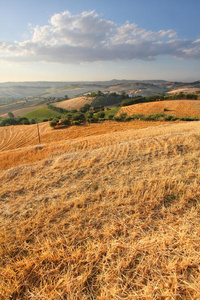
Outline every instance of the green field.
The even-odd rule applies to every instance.
[[[44,106],[23,115],[22,117],[25,117],[29,119],[29,120],[33,119],[37,119],[37,121],[41,122],[45,120],[43,119],[47,119],[49,120],[51,118],[58,116],[62,116],[62,114],[52,110],[48,109],[48,107],[46,106]]]
[[[105,118],[108,119],[109,119],[109,116],[112,115],[116,115],[121,107],[116,107],[105,111]]]

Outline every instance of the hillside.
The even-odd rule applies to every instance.
[[[31,158],[31,163],[35,159],[36,161],[46,157],[46,155],[53,155],[57,153],[58,149],[68,147],[68,143],[64,146],[63,142],[78,140],[81,138],[89,137],[95,135],[99,135],[132,129],[139,129],[166,124],[170,122],[156,122],[138,121],[122,123],[111,121],[106,121],[102,123],[93,123],[87,125],[56,129],[54,130],[49,126],[49,122],[39,124],[40,137],[42,145],[39,145],[40,150],[38,153],[38,133],[37,124],[0,127],[0,169],[2,169],[15,166],[21,163],[26,163],[30,152],[35,154]],[[34,146],[36,147],[29,148],[29,146]],[[17,150],[11,152],[8,150]]]
[[[81,82],[83,81],[73,82],[39,82],[10,82],[0,83],[0,116],[7,113],[7,112],[38,105],[45,101],[48,102],[50,98],[54,97],[63,98],[66,94],[70,98],[78,97],[92,91],[99,91],[97,90],[105,91],[105,90],[118,93],[125,92],[129,94],[146,96],[166,93],[178,90],[190,92],[195,92],[200,90],[200,81],[190,83],[176,82],[172,82],[161,80],[109,80],[111,81]]]
[[[1,105],[0,108],[0,117],[6,117],[4,116],[8,114],[7,113],[12,111],[16,117],[17,116],[24,114],[25,112],[33,110],[40,107],[41,106],[41,102],[44,102],[44,99],[40,98],[35,98],[33,99],[18,101],[14,102],[7,105]]]
[[[119,110],[118,115],[121,113],[127,113],[127,115],[138,114],[142,114],[146,115],[159,113],[163,113],[182,117],[186,116],[195,117],[200,117],[200,100],[171,100],[173,101],[168,100],[170,101],[165,101],[146,103],[141,103],[133,105],[123,107]]]
[[[0,299],[44,300],[84,299],[200,299],[200,255],[200,159],[199,155],[200,141],[200,122],[181,123],[147,122],[135,121],[119,123],[113,121],[63,129],[53,130],[45,123],[40,124],[41,139],[42,143],[38,145],[36,125],[0,128]]]
[[[63,108],[68,110],[75,109],[79,110],[83,105],[84,107],[84,104],[91,104],[91,103],[93,99],[94,98],[83,96],[82,97],[78,97],[71,99],[59,102],[54,104],[54,106]]]

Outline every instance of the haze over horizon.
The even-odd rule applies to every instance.
[[[200,79],[200,21],[199,17],[200,5],[199,0],[178,0],[174,1],[142,0],[107,1],[103,0],[101,2],[89,0],[84,1],[45,0],[41,1],[9,0],[1,4],[1,13],[0,24],[3,29],[0,36],[0,82],[33,81],[102,81],[115,79],[136,80],[162,80],[192,82]]]

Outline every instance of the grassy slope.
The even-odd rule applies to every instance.
[[[42,120],[47,119],[52,118],[56,116],[61,115],[61,114],[55,111],[48,109],[48,107],[40,107],[40,108],[33,110],[21,116],[24,117],[25,117],[29,119],[37,119],[39,121],[44,121]]]
[[[102,133],[102,124],[97,128],[95,123],[93,134],[73,135],[59,142],[45,144],[1,153],[2,157],[10,154],[10,160],[17,158],[17,153],[26,154],[27,163],[2,171],[0,175],[0,209],[0,248],[1,252],[0,269],[0,299],[48,299],[196,299],[200,298],[199,273],[200,227],[199,217],[200,211],[200,160],[199,156],[200,138],[200,129],[199,122],[195,122],[136,129],[128,129],[127,124],[121,124],[121,131]],[[34,163],[32,159],[34,155],[43,160]],[[61,130],[50,131],[58,137]],[[47,137],[48,131],[44,130],[43,137]],[[76,132],[78,126],[70,129]]]
[[[9,104],[10,105],[6,105],[0,106],[0,116],[2,116],[8,113],[9,112],[13,112],[15,116],[15,112],[17,113],[16,116],[22,115],[24,113],[23,111],[28,109],[33,110],[40,106],[41,101],[43,101],[43,99],[39,98],[35,98],[27,101],[21,101]]]
[[[115,107],[117,108],[108,109],[110,110],[105,110],[105,118],[109,118],[110,115],[116,115],[120,109],[120,107]]]
[[[185,116],[196,117],[200,117],[200,100],[173,100],[171,101],[165,101],[146,103],[141,103],[133,105],[127,106],[121,108],[118,114],[125,112],[129,115],[134,114],[138,114],[142,113],[146,115],[150,114],[163,113],[169,114],[171,115],[184,117]],[[165,112],[164,109],[168,109]]]

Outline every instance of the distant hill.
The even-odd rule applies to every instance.
[[[175,82],[160,80],[117,80],[115,79],[110,81],[90,81],[86,82],[82,81],[72,82],[53,82],[49,81],[27,82],[10,82],[0,83],[0,104],[2,97],[25,97],[54,96],[64,96],[67,91],[71,94],[70,98],[71,97],[77,96],[86,92],[99,90],[106,89],[112,91],[121,91],[131,92],[133,89],[136,93],[140,92],[145,95],[148,95],[152,93],[158,92],[162,93],[170,91],[172,89],[185,87],[190,88],[195,88],[200,89],[200,81],[196,81],[191,83]]]
[[[125,92],[134,96],[140,95],[145,96],[167,93],[171,91],[180,91],[194,92],[200,89],[200,81],[196,81],[191,83],[175,82],[160,80],[120,80],[114,79],[110,81],[90,81],[86,82],[82,81],[72,82],[50,82],[46,81],[30,82],[10,82],[0,83],[0,117],[10,111],[14,111],[34,106],[36,106],[34,109],[43,102],[48,102],[52,97],[57,98],[61,98],[66,95],[70,98],[78,97],[93,91],[97,91],[99,90],[120,93]]]

